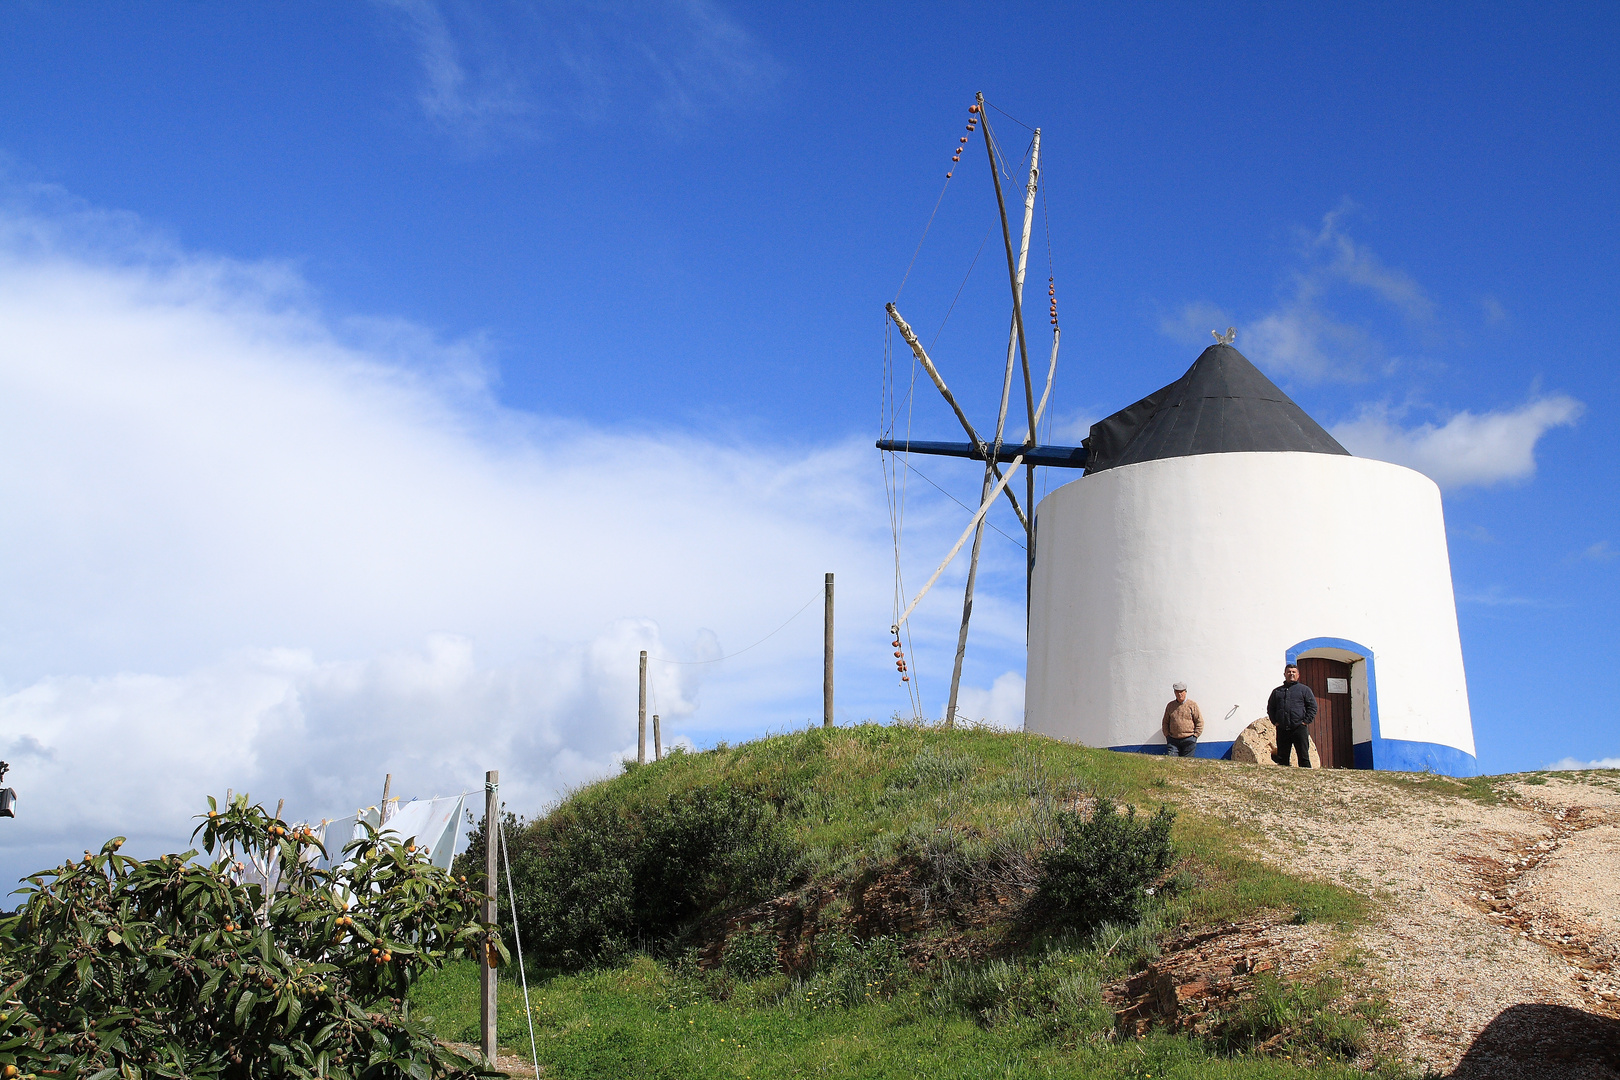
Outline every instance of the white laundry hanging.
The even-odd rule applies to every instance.
[[[394,809],[383,828],[384,833],[392,833],[401,841],[414,841],[419,848],[426,848],[430,863],[448,870],[460,841],[464,825],[465,794],[426,800],[413,800]]]
[[[374,806],[357,811],[353,814],[323,823],[319,831],[319,836],[327,854],[318,860],[319,869],[331,870],[348,861],[343,849],[350,843],[367,835],[361,823],[377,827],[380,817],[379,808]]]

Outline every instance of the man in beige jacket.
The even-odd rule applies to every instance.
[[[1189,700],[1186,683],[1177,682],[1173,684],[1174,699],[1166,705],[1163,716],[1162,728],[1167,744],[1167,755],[1189,757],[1193,756],[1198,738],[1202,735],[1204,724],[1200,709],[1195,701]]]

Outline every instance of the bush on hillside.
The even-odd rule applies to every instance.
[[[750,981],[781,973],[780,943],[776,934],[767,929],[747,928],[734,933],[723,945],[721,967],[727,974],[739,980]]]
[[[243,796],[220,812],[215,803],[198,829],[212,863],[195,862],[196,851],[143,861],[119,854],[122,838],[111,840],[95,855],[31,876],[22,908],[0,919],[0,966],[5,1008],[0,1014],[0,1062],[7,1076],[260,1078],[264,1077],[413,1078],[474,1076],[486,1071],[439,1045],[404,1000],[419,973],[486,948],[492,928],[476,922],[480,896],[407,845],[369,835],[351,845],[341,874],[316,869],[302,859],[318,841],[270,816]],[[231,872],[248,859],[285,868],[275,892],[235,881]]]
[[[1063,844],[1043,856],[1040,896],[1060,921],[1081,929],[1091,929],[1105,922],[1134,926],[1143,915],[1150,888],[1172,863],[1170,835],[1174,814],[1165,807],[1151,818],[1139,821],[1134,805],[1121,815],[1110,801],[1099,798],[1088,818],[1066,811],[1057,816]]]
[[[909,970],[897,937],[878,934],[863,941],[857,939],[841,928],[828,928],[817,935],[814,944],[815,967],[812,977],[802,988],[802,1001],[814,1008],[851,1008],[874,1001],[890,999],[899,989]]]
[[[681,944],[700,921],[712,913],[775,894],[794,876],[801,859],[770,803],[742,792],[720,786],[671,795],[663,802],[634,813],[612,803],[567,804],[517,835],[508,834],[523,942],[541,962],[570,970],[613,962],[636,948],[667,954]]]

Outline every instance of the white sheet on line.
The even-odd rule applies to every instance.
[[[463,831],[465,795],[426,800],[413,800],[398,807],[383,827],[384,834],[393,833],[402,841],[415,841],[419,848],[425,848],[433,865],[449,869]]]
[[[391,807],[389,819],[380,830],[402,841],[414,840],[420,847],[427,847],[432,865],[448,869],[455,854],[462,845],[466,829],[465,794],[424,800],[417,799]],[[373,807],[326,823],[318,830],[328,856],[319,862],[321,868],[331,870],[347,861],[343,850],[346,845],[365,836],[361,821],[376,827],[379,811]]]

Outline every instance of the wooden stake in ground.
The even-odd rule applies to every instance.
[[[661,741],[660,718],[658,714],[654,714],[652,718],[653,724],[654,756],[655,761],[661,760]]]
[[[637,760],[638,764],[645,764],[646,759],[647,677],[647,652],[641,650],[639,664],[638,742],[638,749]]]
[[[486,848],[485,871],[485,895],[482,914],[483,921],[492,924],[497,921],[497,910],[498,854],[500,831],[498,820],[498,770],[486,771],[485,789],[486,797],[484,831]],[[497,1050],[497,1026],[496,970],[494,963],[497,954],[491,944],[484,950],[480,965],[481,1011],[481,1051],[489,1064],[493,1065]]]
[[[828,571],[825,575],[824,618],[824,668],[823,687],[824,709],[824,727],[834,727],[834,574]]]

